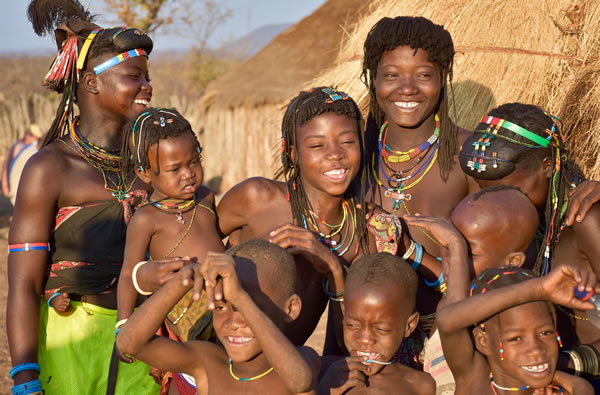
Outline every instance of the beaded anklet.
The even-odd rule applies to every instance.
[[[269,373],[273,370],[273,366],[266,371],[256,376],[249,378],[240,378],[236,376],[233,372],[232,367],[232,361],[230,357],[229,360],[229,371],[231,376],[238,381],[252,381],[263,377]]]

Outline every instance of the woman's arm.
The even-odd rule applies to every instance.
[[[29,362],[37,362],[39,311],[48,259],[48,252],[43,250],[11,252],[8,257],[8,279],[9,285],[6,321],[10,352],[13,366]],[[47,243],[50,239],[50,235],[54,222],[61,183],[61,177],[56,177],[60,172],[58,160],[47,152],[41,152],[30,159],[23,172],[9,233],[9,244],[30,243]],[[31,369],[15,374],[14,381],[16,385],[37,379],[37,373]]]

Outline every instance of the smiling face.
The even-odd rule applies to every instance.
[[[98,91],[100,95],[98,99],[100,105],[119,117],[125,122],[144,110],[148,105],[152,96],[152,88],[149,77],[147,59],[145,56],[138,56],[120,63],[110,68],[96,76]],[[92,70],[93,67],[114,56],[114,54],[110,54],[96,59],[87,66],[87,70]]]
[[[385,362],[392,361],[404,337],[410,335],[418,321],[418,314],[407,310],[402,302],[405,298],[401,287],[385,284],[360,284],[362,285],[346,286],[346,293],[344,297],[344,317],[343,321],[344,343],[351,356],[365,356],[370,360]],[[367,375],[372,376],[381,370],[384,365],[373,363],[367,363],[371,370]]]
[[[496,383],[502,386],[517,387],[527,384],[533,388],[542,388],[551,383],[556,367],[558,356],[558,346],[555,326],[548,304],[544,302],[533,302],[511,308],[499,314],[498,318],[493,318],[486,323],[487,333],[489,344],[488,351],[485,352]],[[504,353],[504,360],[500,360],[500,341],[502,342]]]
[[[191,199],[202,182],[203,176],[200,154],[197,149],[197,144],[191,132],[161,140],[149,148],[148,153],[150,168],[142,172],[138,168],[136,171],[143,181],[151,184],[154,190],[152,197],[153,201],[168,198],[184,200]],[[158,154],[158,163],[156,162]]]
[[[432,116],[440,97],[442,85],[441,71],[439,65],[428,61],[429,52],[423,49],[413,49],[409,46],[399,46],[392,50],[384,52],[378,64],[375,81],[375,92],[378,105],[385,114],[387,120],[401,127],[412,128],[419,126],[422,122]]]
[[[218,338],[233,362],[245,362],[255,358],[262,353],[262,348],[241,313],[226,300],[215,302],[215,309],[213,313],[213,325]],[[280,289],[276,287],[272,289],[268,286],[273,282],[266,273],[257,274],[257,267],[251,260],[235,256],[236,270],[242,288],[246,291],[258,308],[268,316],[280,329],[288,316],[287,310],[290,299],[294,297],[285,297]],[[288,313],[295,318],[294,313]]]
[[[291,154],[297,155],[297,161],[300,168],[300,178],[305,191],[310,194],[316,191],[332,196],[343,196],[358,173],[361,162],[361,158],[357,120],[332,112],[328,112],[315,117],[306,122],[296,130],[296,144]]]

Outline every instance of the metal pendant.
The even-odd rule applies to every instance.
[[[183,216],[182,212],[178,212],[176,215],[176,221],[181,224],[185,224],[186,222],[186,221],[183,217]]]

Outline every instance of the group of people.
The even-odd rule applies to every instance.
[[[363,78],[371,99],[366,122],[352,97],[333,87],[316,87],[292,97],[283,117],[281,143],[282,181],[255,177],[234,186],[218,202],[203,182],[202,148],[188,121],[175,109],[150,107],[152,94],[147,61],[154,43],[144,32],[129,27],[100,28],[77,0],[31,1],[28,12],[36,33],[54,33],[60,51],[43,84],[63,95],[56,117],[40,149],[26,164],[20,183],[9,235],[7,327],[12,364],[13,394],[253,394],[343,394],[347,393],[456,394],[552,393],[593,394],[600,374],[600,331],[585,315],[595,308],[589,299],[600,290],[599,282],[600,184],[584,180],[566,151],[560,120],[534,105],[509,103],[489,111],[474,131],[462,130],[452,121],[449,100],[452,90],[454,48],[449,32],[423,17],[382,18],[371,30],[364,44]],[[325,349],[316,351],[304,345],[329,305]]]

